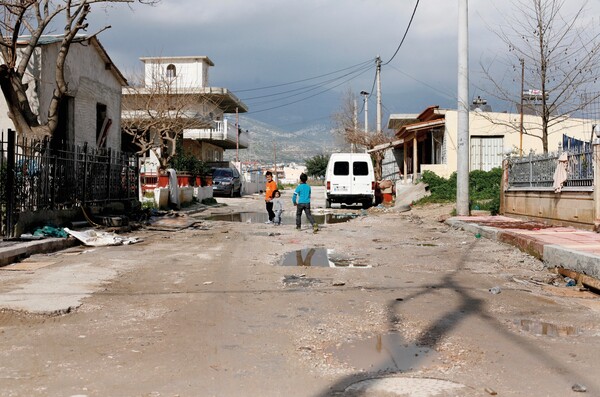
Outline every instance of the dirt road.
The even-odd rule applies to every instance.
[[[330,216],[316,235],[307,227],[298,233],[287,216],[279,227],[264,224],[264,204],[260,196],[217,200],[226,205],[195,214],[195,226],[167,231],[145,230],[133,233],[145,240],[135,245],[95,248],[79,248],[29,258],[29,271],[0,270],[0,306],[9,307],[15,302],[34,302],[47,313],[55,308],[69,313],[50,315],[3,310],[0,314],[0,396],[318,396],[339,395],[433,397],[438,396],[558,396],[579,395],[572,388],[586,388],[588,396],[600,396],[600,379],[595,368],[600,347],[600,304],[597,295],[550,283],[553,278],[538,261],[512,248],[453,229],[435,220],[452,207],[432,206],[403,213],[378,209],[367,210],[333,209],[334,214],[350,214],[355,218],[339,223]],[[288,190],[283,195],[289,215],[293,210]],[[210,215],[220,214],[233,221],[205,220]],[[324,206],[317,191],[316,206]],[[498,295],[488,291],[499,286]]]

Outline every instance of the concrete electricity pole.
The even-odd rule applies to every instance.
[[[367,133],[368,133],[368,97],[369,93],[365,91],[361,91],[360,93],[363,97],[364,105],[364,113],[365,111],[364,120],[364,132]]]
[[[382,112],[381,89],[381,80],[380,76],[381,68],[381,59],[378,54],[376,61],[376,70],[377,92],[377,100],[376,131],[379,135],[382,131],[381,127],[382,117]]]
[[[353,105],[353,127],[355,134],[358,130],[358,116],[357,101],[355,97]],[[356,144],[352,142],[351,147],[351,153],[354,153]]]
[[[469,86],[468,51],[468,0],[459,0],[458,25],[458,134],[457,163],[457,198],[456,207],[458,216],[467,216],[470,214],[469,203],[469,119]]]

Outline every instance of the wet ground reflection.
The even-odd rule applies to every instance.
[[[325,248],[307,248],[286,253],[280,263],[281,266],[321,267],[355,268],[368,268],[372,266],[360,262],[358,259],[346,258],[334,254],[333,250],[329,250]]]
[[[269,220],[267,213],[253,212],[237,212],[239,213],[221,214],[216,214],[205,218],[208,220],[234,222],[257,223],[264,223]],[[316,222],[320,225],[346,222],[358,216],[358,214],[350,213],[344,213],[338,214],[334,213],[320,214],[313,214]],[[284,213],[282,221],[283,225],[295,225],[295,212],[291,211],[290,213]],[[303,223],[305,223],[306,219],[303,214]]]

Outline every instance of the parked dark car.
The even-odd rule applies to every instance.
[[[226,195],[232,197],[236,196],[241,196],[242,187],[240,174],[236,168],[215,168],[212,173],[213,195]]]

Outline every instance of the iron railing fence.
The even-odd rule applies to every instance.
[[[508,181],[509,188],[543,189],[541,190],[552,189],[554,182],[554,175],[558,162],[560,152],[553,152],[545,154],[538,154],[530,153],[529,155],[521,157],[512,157],[508,159],[509,164]],[[570,188],[588,190],[593,187],[594,172],[593,167],[593,154],[591,146],[587,147],[583,147],[567,150],[568,156],[567,179],[562,188]]]
[[[12,237],[12,231],[19,213],[29,211],[53,210],[86,205],[98,205],[114,201],[138,199],[138,161],[135,155],[102,148],[90,148],[87,144],[79,145],[52,142],[47,139],[37,140],[15,137],[14,131],[0,131],[0,222],[2,226],[1,236]]]

